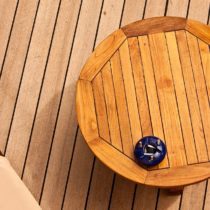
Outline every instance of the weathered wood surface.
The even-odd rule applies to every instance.
[[[2,0],[0,8],[1,12],[0,37],[1,48],[0,53],[1,76],[0,85],[0,148],[10,160],[16,170],[44,209],[56,210],[61,209],[116,209],[168,209],[173,210],[184,209],[210,209],[210,188],[207,181],[195,185],[186,187],[182,195],[169,195],[164,191],[153,188],[137,185],[114,174],[106,167],[93,157],[92,153],[84,142],[80,132],[77,128],[75,109],[75,98],[76,80],[78,79],[80,70],[96,45],[113,31],[126,24],[144,18],[164,15],[186,17],[207,23],[209,11],[209,0],[198,1],[194,0],[173,0],[169,1],[163,0],[149,0],[145,1],[137,0],[116,1],[106,0],[102,1],[90,0],[81,1],[73,0],[50,1],[38,0],[30,0],[8,1]],[[207,62],[204,51],[201,57]]]

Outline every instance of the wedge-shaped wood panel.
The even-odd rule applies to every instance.
[[[77,109],[79,123],[83,134],[94,154],[105,164],[113,170],[123,176],[136,182],[154,186],[165,187],[181,186],[200,181],[209,177],[210,139],[210,91],[209,60],[210,56],[209,49],[209,27],[199,23],[181,18],[161,17],[135,22],[116,31],[100,44],[90,57],[82,70],[77,90]],[[167,147],[167,154],[164,160],[154,168],[143,168],[136,163],[133,153],[136,142],[141,138],[150,135],[155,135],[164,141]]]

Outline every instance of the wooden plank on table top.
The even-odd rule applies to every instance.
[[[87,142],[93,140],[99,136],[97,123],[95,107],[94,100],[93,92],[91,83],[89,81],[79,80],[78,81],[77,86],[76,105],[77,113],[77,117],[80,127],[81,131]],[[84,110],[88,108],[88,111]]]
[[[197,96],[199,104],[202,122],[203,122],[203,126],[206,143],[208,155],[209,159],[210,157],[210,117],[209,100],[207,92],[207,88],[206,83],[204,76],[203,68],[201,63],[201,59],[199,50],[197,38],[191,34],[187,32],[186,33],[189,51],[191,58],[191,62],[195,83],[195,84],[197,91]]]
[[[185,146],[187,161],[188,164],[193,164],[198,162],[195,144],[194,136],[192,128],[192,124],[189,111],[187,98],[183,79],[181,66],[180,62],[178,49],[177,45],[175,32],[169,32],[165,33],[167,44],[170,62],[171,66],[171,70],[173,77],[174,85],[177,99],[178,107],[180,115],[180,119],[182,128],[183,135],[183,139]]]
[[[157,18],[151,18],[144,20],[135,22],[121,28],[127,37],[141,36],[144,35],[150,34],[163,32],[170,31],[178,30],[183,29],[185,28],[186,20],[182,18],[168,17],[161,17]]]
[[[81,71],[80,75],[80,79],[88,80],[90,81],[94,78],[104,65],[118,48],[124,41],[127,38],[121,29],[118,29],[118,30],[114,32],[110,35],[102,42],[100,43],[94,51],[89,58]]]
[[[0,41],[1,45],[0,52],[0,68],[1,66],[0,73],[0,79],[2,74],[3,69],[4,61],[7,54],[7,50],[9,43],[12,31],[17,9],[18,7],[19,2],[18,0],[12,1],[3,0],[1,1],[0,2],[0,21],[1,19],[0,26]]]
[[[46,202],[45,197],[42,197],[41,207],[42,205],[43,209],[45,209],[49,208],[50,209],[60,209],[67,210],[84,209],[85,205],[88,188],[89,182],[89,178],[91,174],[91,171],[94,159],[93,154],[86,143],[80,131],[78,131],[75,146],[74,154],[72,158],[71,166],[71,170],[69,176],[69,184],[71,187],[67,189],[66,193],[63,189],[58,192],[62,195],[58,195],[64,197],[64,192],[66,195],[66,199],[69,201],[64,203],[63,208],[59,204],[60,202],[56,203],[55,204],[53,200],[55,199],[52,195],[50,200],[48,199],[46,205],[45,202]]]
[[[141,128],[142,132],[142,136],[149,136],[153,134],[151,122],[151,119],[148,104],[147,95],[145,87],[145,82],[143,76],[143,69],[141,61],[139,49],[138,45],[138,41],[137,37],[128,39],[128,42],[130,57],[132,68],[135,89],[138,108],[140,119]],[[152,169],[154,169],[158,168],[157,165],[156,167],[152,167]]]
[[[158,95],[160,104],[161,114],[165,135],[170,165],[172,167],[179,166],[187,164],[186,159],[185,150],[183,142],[182,132],[180,127],[180,123],[179,114],[177,108],[176,98],[175,94],[170,67],[169,59],[167,50],[166,41],[163,33],[157,33],[159,34],[149,35],[149,40],[154,71],[156,82]],[[173,139],[176,139],[176,143],[174,143]]]
[[[138,209],[145,210],[153,210],[155,209],[158,197],[158,189],[156,188],[144,185],[139,185],[141,184],[137,185],[136,193],[133,208],[133,210],[140,210]]]
[[[120,129],[119,122],[118,113],[114,92],[114,87],[113,82],[111,69],[110,62],[107,62],[104,67],[103,67],[101,72],[102,74],[102,78],[104,91],[106,106],[107,110],[107,114],[109,126],[111,141],[112,145],[121,151],[123,151],[123,147],[121,139]]]
[[[109,142],[111,141],[110,137],[108,121],[107,114],[107,110],[105,100],[104,90],[103,85],[102,76],[101,72],[99,72],[92,82],[93,91],[94,95],[95,106],[96,110],[98,124],[99,134],[103,139],[108,141]]]
[[[87,188],[91,175],[84,176],[82,180],[78,179],[70,173],[68,174],[67,168],[69,168],[71,157],[73,156],[75,137],[77,129],[77,125],[75,105],[76,82],[79,77],[79,74],[83,64],[91,52],[93,47],[102,3],[101,1],[97,1],[87,0],[80,4],[81,11],[80,11],[76,22],[77,26],[75,31],[73,40],[74,40],[73,46],[70,50],[70,60],[68,66],[67,65],[68,70],[65,82],[63,87],[63,91],[61,103],[59,110],[57,122],[53,142],[46,179],[45,184],[47,187],[49,195],[49,200],[55,200],[55,203],[59,201],[59,208],[61,208],[62,203],[67,208],[73,203],[78,202],[80,199],[85,202],[87,194],[83,194],[83,198],[80,197],[84,188],[77,189],[77,192],[72,191],[71,184],[73,181],[77,186],[77,181],[81,181]],[[64,191],[65,195],[64,200],[61,195],[55,199],[53,191],[57,191],[57,187],[60,191]],[[73,193],[75,193],[75,195],[70,201],[69,196]],[[58,183],[58,185],[51,186],[52,181]],[[77,149],[78,145],[75,145],[75,150]],[[91,171],[92,165],[89,165]],[[77,4],[77,1],[73,2]],[[67,14],[69,10],[67,8]]]
[[[208,45],[204,42],[199,39],[198,40],[199,48],[202,64],[204,75],[206,83],[208,96],[210,99],[210,73],[209,69],[210,63],[210,56],[209,45]]]
[[[138,106],[139,111],[141,120],[140,119],[142,131],[143,136],[148,136],[153,135],[153,131],[151,119],[148,99],[144,76],[144,67],[141,60],[141,56],[139,47],[138,38],[129,38],[128,41],[130,49],[130,54],[133,71],[135,87],[136,87],[136,91]],[[168,160],[166,157],[157,167],[153,167],[152,169],[159,168],[163,168],[168,167]]]
[[[153,67],[149,46],[149,42],[147,36],[141,36],[139,37],[138,38],[140,51],[144,74],[145,80],[146,89],[147,93],[149,106],[151,119],[153,131],[153,135],[158,137],[168,144],[165,138],[162,122],[161,113],[158,97],[157,94],[157,90],[156,86],[154,73],[153,71]],[[162,163],[160,163],[160,167],[167,167],[169,166],[168,157],[164,159]]]
[[[3,71],[0,82],[0,99],[4,99],[0,101],[0,119],[5,123],[0,123],[0,149],[4,152],[6,146],[14,109],[18,92],[19,86],[21,81],[21,77],[23,70],[22,71],[24,65],[25,59],[30,41],[29,42],[32,31],[35,19],[35,15],[38,7],[38,0],[29,1],[25,0],[21,0],[19,4],[14,23],[13,27],[13,31],[10,38],[10,43],[7,50],[7,56],[4,62]]]
[[[132,136],[132,140],[134,147],[136,143],[142,136],[142,133],[140,123],[140,118],[137,104],[136,95],[132,70],[128,45],[127,39],[121,46],[119,49],[121,63],[123,79],[125,88],[126,97],[128,109],[129,116],[131,129]]]
[[[143,72],[143,68],[141,60],[139,48],[138,39],[137,37],[133,37],[128,39],[128,43],[130,52],[130,56],[135,86],[137,99],[138,108],[140,115],[141,122],[142,134],[144,136],[149,136],[153,134],[151,122],[147,96]]]
[[[114,90],[116,102],[118,113],[119,123],[121,136],[123,149],[123,152],[130,157],[133,157],[133,147],[131,131],[130,126],[128,111],[127,107],[125,91],[122,74],[121,67],[119,51],[116,51],[116,52],[112,57],[110,61],[111,65],[111,70],[113,78]],[[130,141],[127,140],[131,139],[130,140]]]
[[[177,41],[179,52],[184,82],[185,84],[188,101],[190,113],[191,120],[194,133],[196,148],[197,153],[199,162],[203,162],[208,160],[207,148],[206,147],[205,138],[203,132],[202,121],[201,119],[199,107],[196,93],[196,89],[191,65],[190,56],[187,44],[186,35],[185,36],[185,31],[177,31],[176,33]]]
[[[8,145],[6,151],[6,155],[13,165],[19,175],[21,174],[23,169],[25,158],[27,152],[29,140],[38,98],[40,90],[42,78],[43,76],[49,48],[52,36],[52,34],[58,9],[59,2],[58,0],[53,4],[49,1],[44,1],[40,3],[35,25],[26,63],[24,69],[24,73],[16,106],[13,120],[10,133],[8,140]]]

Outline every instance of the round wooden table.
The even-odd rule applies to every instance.
[[[210,109],[209,105],[210,99],[210,55],[209,51],[210,37],[210,27],[195,21],[172,17],[160,17],[134,22],[116,31],[106,38],[95,50],[87,61],[82,70],[77,84],[76,105],[79,125],[85,140],[93,152],[101,161],[115,172],[135,182],[153,186],[171,188],[190,184],[201,181],[210,177]],[[165,142],[167,149],[167,155],[159,165],[149,168],[142,167],[135,162],[134,155],[134,147],[137,141],[144,136],[156,136]]]

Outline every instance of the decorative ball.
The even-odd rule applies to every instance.
[[[153,136],[148,136],[144,137],[138,141],[135,147],[134,153],[137,163],[141,165],[148,166],[154,166],[160,163],[164,158],[166,154],[166,146],[162,140],[157,137]]]

